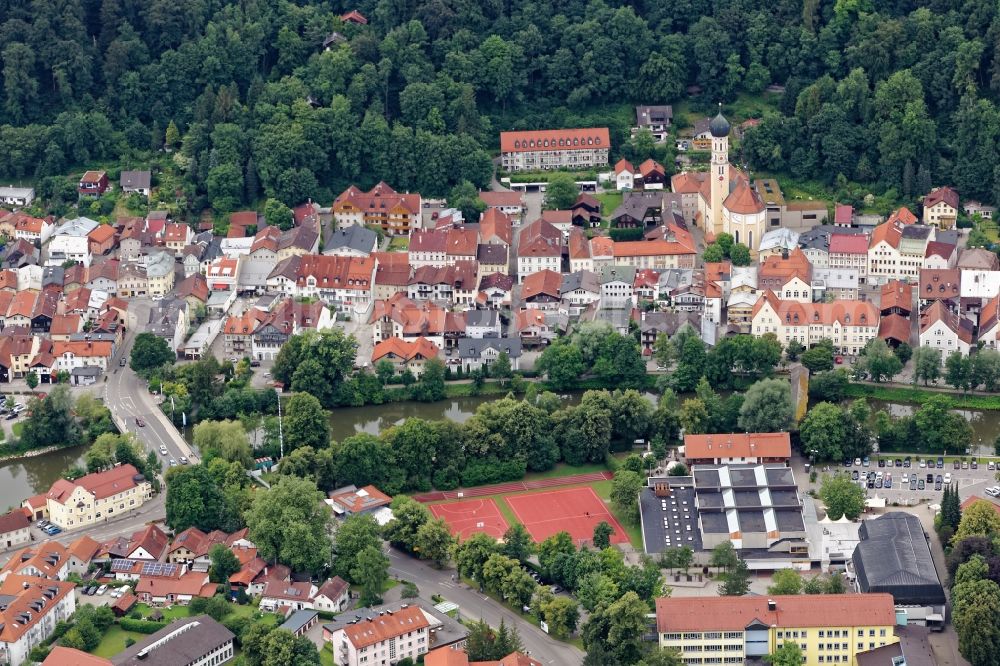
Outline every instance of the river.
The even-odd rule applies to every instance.
[[[82,463],[87,447],[79,446],[60,450],[43,455],[7,461],[0,464],[0,512],[4,512],[9,508],[20,506],[21,502],[28,497],[48,491],[52,484],[71,466]]]
[[[975,445],[977,455],[994,455],[994,443],[1000,435],[1000,412],[996,411],[965,409],[955,410],[970,422],[973,432],[973,438],[971,444]],[[911,404],[886,401],[868,398],[868,403],[873,412],[880,410],[886,410],[892,417],[912,416],[916,408]],[[957,449],[954,453],[961,453]]]

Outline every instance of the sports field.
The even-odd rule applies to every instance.
[[[561,531],[567,532],[577,544],[592,541],[594,527],[603,521],[613,527],[612,543],[627,543],[629,539],[627,533],[591,487],[575,487],[564,489],[508,496],[504,498],[517,518],[525,527],[537,543]]]
[[[482,532],[497,539],[501,538],[509,526],[492,498],[463,500],[442,504],[429,505],[429,508],[435,517],[444,519],[453,535],[463,540],[475,533]]]

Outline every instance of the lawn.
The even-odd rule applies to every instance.
[[[125,649],[125,642],[126,638],[131,638],[137,642],[145,638],[145,635],[137,632],[124,631],[119,625],[113,624],[104,635],[99,645],[93,650],[92,654],[100,657],[109,658]]]
[[[576,466],[560,463],[550,470],[542,472],[535,472],[526,474],[523,479],[525,481],[530,481],[576,475],[597,472],[608,471],[608,466],[602,463],[588,464]]]
[[[408,251],[409,237],[396,236],[391,239],[388,247],[388,251]]]
[[[603,217],[610,217],[610,216],[618,206],[620,206],[623,200],[623,194],[619,192],[605,192],[593,195],[601,202],[602,208],[602,213]]]
[[[383,583],[380,594],[384,595],[387,592],[394,587],[400,584],[399,580],[389,579]],[[358,585],[351,585],[351,594],[357,593],[360,597],[363,594],[364,586]]]
[[[630,521],[610,503],[610,494],[612,485],[612,481],[600,481],[590,484],[599,497],[608,504],[608,508],[611,513],[625,529],[633,547],[644,553],[644,547],[640,525],[636,522]]]
[[[327,642],[319,653],[321,666],[335,666],[332,651],[332,643]]]

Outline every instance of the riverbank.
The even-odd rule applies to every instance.
[[[972,409],[984,411],[1000,411],[1000,395],[996,394],[973,392],[957,392],[952,389],[931,387],[915,387],[911,385],[862,383],[850,382],[845,389],[845,397],[850,399],[865,398],[879,399],[889,402],[900,402],[921,405],[930,398],[936,396],[945,396],[952,400],[954,409]]]
[[[35,449],[30,449],[20,452],[16,451],[6,455],[0,455],[0,464],[12,461],[44,455],[65,449],[66,447],[53,445],[53,446]]]

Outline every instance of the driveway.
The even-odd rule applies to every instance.
[[[554,664],[569,666],[583,663],[584,653],[572,645],[551,638],[537,627],[524,619],[516,612],[452,579],[454,569],[437,570],[420,561],[390,549],[390,574],[394,577],[415,582],[422,598],[430,598],[436,594],[459,605],[461,617],[465,619],[482,619],[494,627],[498,627],[503,619],[508,626],[516,626],[526,650],[544,664]]]

